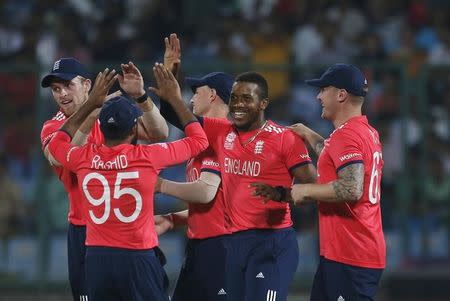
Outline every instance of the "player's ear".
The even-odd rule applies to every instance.
[[[85,88],[88,92],[91,90],[92,85],[92,81],[89,79],[85,79],[83,82],[83,84]]]
[[[210,100],[211,102],[215,100],[217,95],[217,93],[216,89],[210,88],[211,92],[210,96]]]
[[[269,99],[267,98],[263,99],[260,102],[260,110],[265,110],[267,107],[269,103]]]

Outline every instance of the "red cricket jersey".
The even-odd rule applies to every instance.
[[[203,127],[208,137],[211,147],[216,152],[221,168],[224,197],[231,222],[230,229],[233,232],[251,229],[277,229],[292,226],[289,204],[271,201],[264,205],[261,197],[252,196],[254,189],[248,185],[255,182],[261,182],[276,186],[290,187],[294,181],[290,171],[304,164],[310,164],[311,160],[304,143],[301,138],[285,128],[269,120],[263,128],[248,132],[238,132],[228,120],[212,118],[203,118]]]
[[[79,190],[76,175],[65,168],[61,166],[54,166],[53,169],[62,183],[68,195],[69,205],[68,220],[71,224],[78,225],[85,225],[86,223],[84,218],[79,200],[82,198],[81,193]],[[41,141],[42,149],[45,148],[51,139],[65,122],[67,118],[65,114],[60,110],[52,119],[45,122],[41,131]],[[87,141],[94,143],[102,143],[104,139],[99,127],[99,123],[95,122]]]
[[[336,180],[338,171],[342,168],[356,162],[364,163],[364,190],[361,199],[354,203],[333,203],[319,202],[320,255],[328,259],[352,265],[370,268],[385,268],[386,247],[382,227],[380,201],[380,184],[383,164],[382,155],[382,148],[377,131],[369,125],[366,116],[359,116],[351,119],[335,130],[326,141],[318,160],[318,183],[324,184]]]
[[[187,236],[191,239],[201,239],[214,237],[231,233],[228,228],[227,216],[224,202],[222,185],[220,184],[215,197],[209,204],[189,204],[189,214],[187,222],[188,226],[187,231]],[[221,176],[220,167],[213,149],[209,148],[188,162],[186,169],[186,179],[190,182],[196,181],[199,177],[201,172],[205,171],[214,173]]]
[[[83,146],[74,146],[70,144],[70,137],[65,133],[59,130],[49,143],[49,149],[52,155],[67,169],[77,174],[79,188],[82,192],[82,197],[79,201],[82,205],[86,219],[87,227],[86,246],[104,246],[131,249],[148,249],[159,245],[154,225],[153,212],[153,203],[154,187],[157,176],[162,168],[183,162],[189,158],[198,154],[208,146],[207,139],[199,123],[195,122],[186,126],[185,131],[188,137],[171,143],[160,143],[149,145],[138,145],[124,144],[112,147],[90,143]]]

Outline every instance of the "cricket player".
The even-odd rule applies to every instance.
[[[121,96],[116,97],[102,104],[107,92],[116,78],[115,71],[106,70],[98,75],[93,90],[85,104],[68,119],[48,144],[48,149],[53,158],[65,168],[76,174],[79,188],[82,194],[81,204],[87,225],[86,246],[86,266],[89,300],[169,300],[164,288],[164,271],[155,253],[158,242],[153,219],[153,200],[154,188],[158,173],[165,167],[180,163],[198,154],[208,147],[208,143],[205,134],[196,119],[182,101],[180,89],[173,75],[161,63],[154,66],[154,72],[158,87],[151,90],[171,103],[185,129],[187,137],[176,142],[147,145],[135,145],[138,128],[137,122],[142,113],[131,101]],[[75,146],[70,143],[71,138],[88,115],[95,109],[102,106],[99,117],[101,131],[105,140],[104,144],[88,143],[82,146]]]
[[[44,154],[53,166],[54,171],[58,176],[68,194],[69,202],[68,219],[69,223],[67,243],[69,280],[74,301],[78,301],[87,296],[87,289],[85,281],[85,273],[84,264],[85,252],[86,222],[81,209],[81,192],[78,188],[77,179],[75,175],[58,164],[48,152],[48,143],[65,121],[78,110],[88,97],[91,86],[90,74],[84,65],[74,58],[61,58],[55,62],[50,72],[42,79],[41,86],[45,88],[50,87],[54,99],[60,109],[52,119],[45,122],[41,132],[41,141]],[[134,99],[139,107],[143,111],[143,115],[138,119],[138,135],[140,139],[151,141],[157,141],[168,137],[168,128],[158,109],[145,92],[142,75],[133,62],[121,65],[123,75],[119,77],[119,83],[124,92]],[[97,120],[98,110],[94,110],[86,119],[76,132],[72,140],[72,144],[82,145],[88,141],[101,144],[104,140]],[[110,94],[109,98],[121,95],[120,91]]]

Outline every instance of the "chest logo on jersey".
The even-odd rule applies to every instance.
[[[261,154],[263,152],[264,142],[265,141],[260,140],[255,143],[254,154]]]
[[[234,146],[234,142],[237,136],[234,132],[231,132],[226,136],[224,144],[224,148],[228,150],[232,150]]]
[[[224,157],[224,169],[225,173],[240,175],[255,177],[259,176],[259,175],[261,171],[261,163],[257,161],[252,161],[242,160]]]

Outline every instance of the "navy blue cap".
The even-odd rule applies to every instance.
[[[361,70],[356,67],[352,65],[346,64],[334,64],[325,71],[319,79],[306,80],[305,82],[310,85],[321,88],[331,86],[341,89],[345,89],[350,93],[357,96],[366,96],[367,92],[367,80]]]
[[[105,138],[114,139],[122,137],[130,132],[134,125],[137,123],[138,117],[142,116],[143,112],[137,106],[133,101],[123,96],[117,96],[105,102],[102,107],[99,116],[100,128],[105,137]]]
[[[222,72],[214,72],[208,74],[201,78],[186,77],[186,82],[190,87],[195,94],[196,88],[203,86],[208,86],[213,89],[215,89],[217,93],[224,102],[227,103],[229,102],[232,86],[234,82],[234,77],[226,73]]]
[[[74,58],[61,58],[55,62],[51,71],[42,79],[41,84],[42,87],[49,87],[52,82],[55,78],[60,79],[67,80],[71,80],[77,76],[81,76],[85,78],[90,78],[90,74],[84,66],[84,65]]]

